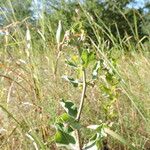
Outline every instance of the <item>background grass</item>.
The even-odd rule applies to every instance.
[[[78,105],[81,89],[75,89],[64,81],[62,80],[61,76],[65,74],[73,74],[72,70],[67,68],[65,65],[65,59],[70,54],[72,54],[72,49],[75,47],[66,47],[65,51],[60,57],[56,76],[54,76],[54,69],[56,58],[58,53],[54,35],[56,31],[56,28],[51,29],[51,23],[44,19],[40,21],[41,28],[38,33],[38,28],[30,26],[26,21],[21,21],[15,26],[12,25],[18,22],[13,20],[13,24],[8,28],[9,34],[7,35],[1,35],[0,58],[0,149],[5,150],[15,150],[22,149],[26,150],[31,149],[57,149],[53,140],[53,136],[55,132],[53,125],[55,121],[55,119],[62,111],[59,104],[61,98],[72,100]],[[113,124],[113,130],[129,141],[130,143],[134,144],[137,149],[142,150],[142,149],[147,150],[150,148],[150,94],[150,67],[149,42],[143,44],[141,39],[137,39],[136,29],[134,30],[136,42],[132,43],[129,36],[117,39],[111,32],[111,31],[104,23],[103,27],[97,24],[97,22],[91,22],[90,17],[84,9],[85,18],[87,18],[88,24],[94,32],[97,42],[93,41],[91,44],[91,48],[102,57],[109,61],[108,54],[115,58],[117,62],[116,71],[120,76],[123,82],[121,82],[118,88],[118,97],[116,101],[112,106],[114,111],[110,120],[107,117],[104,107],[107,101],[99,87],[101,80],[98,80],[96,86],[88,88],[86,102],[81,119],[84,126],[99,122],[99,120]],[[110,137],[108,137],[109,144],[112,150],[129,150],[128,146],[122,145],[116,140]],[[30,49],[27,48],[28,41],[26,41],[26,29],[27,25],[31,34]],[[100,28],[103,33],[107,35],[112,42],[111,48],[108,46],[107,41],[99,32]],[[86,141],[91,132],[88,131],[84,131],[82,137]],[[44,34],[46,27],[48,30]],[[108,113],[111,114],[111,108]]]

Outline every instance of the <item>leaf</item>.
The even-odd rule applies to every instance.
[[[138,150],[136,148],[127,141],[122,137],[113,131],[108,128],[104,128],[104,132],[108,134],[119,141],[123,144],[128,146],[133,150]]]
[[[87,127],[87,128],[95,130],[98,128],[99,128],[100,125],[90,125],[88,126]]]
[[[56,130],[60,130],[69,134],[70,133],[74,131],[74,129],[66,123],[59,122],[58,121],[55,125]]]
[[[87,128],[97,131],[93,133],[95,134],[90,138],[88,143],[84,145],[83,150],[99,150],[99,148],[100,148],[102,143],[102,139],[108,135],[104,132],[104,130],[105,124],[102,124],[98,125],[89,125]]]
[[[101,146],[100,140],[101,142],[101,138],[100,138],[98,133],[95,134],[95,135],[91,137],[88,143],[84,145],[83,150],[99,150],[100,144]]]
[[[74,129],[80,129],[81,127],[80,123],[77,121],[75,121],[77,120],[69,115],[70,114],[65,113],[63,114],[60,116],[59,115],[58,121],[59,123],[63,123],[67,124],[68,128],[70,125],[71,129],[70,131],[72,131],[72,127]]]
[[[61,41],[62,27],[61,21],[59,19],[58,27],[56,33],[56,41],[58,45]]]
[[[81,129],[81,126],[79,122],[75,120],[75,121],[70,123],[70,125],[73,129],[77,129],[77,130]]]
[[[71,117],[69,114],[65,113],[63,113],[63,114],[59,116],[59,121],[62,122],[68,123],[71,122],[75,121],[75,118]]]
[[[27,28],[26,35],[26,39],[27,41],[31,41],[31,36],[29,28]]]
[[[90,52],[89,54],[88,52],[88,63],[90,63],[96,59],[95,54],[94,52]]]
[[[64,78],[65,80],[70,82],[74,87],[78,87],[78,84],[81,84],[78,80],[67,76],[62,76],[63,80]]]
[[[57,143],[67,145],[71,144],[75,144],[76,142],[74,137],[69,134],[64,132],[60,130],[58,130],[55,135],[54,138],[56,142]]]
[[[106,137],[107,135],[104,131],[105,124],[101,124],[99,125],[90,125],[86,127],[93,130],[94,130],[99,134],[100,138]]]
[[[81,59],[82,59],[84,65],[86,65],[88,61],[88,51],[87,50],[83,50],[81,55]]]
[[[66,64],[70,66],[70,67],[77,68],[77,66],[74,62],[67,60],[64,62],[68,63]]]
[[[61,105],[68,114],[73,117],[76,117],[77,113],[77,108],[74,103],[70,101],[65,101],[63,98],[62,101],[60,103]]]
[[[98,150],[97,146],[96,145],[96,141],[90,141],[88,144],[84,145],[83,150]]]
[[[84,67],[87,67],[89,63],[90,63],[95,60],[95,53],[93,52],[88,52],[87,50],[83,50],[81,56],[82,62]]]
[[[92,76],[93,79],[96,79],[98,75],[98,73],[100,66],[100,61],[97,61],[93,69]]]
[[[63,132],[64,128],[63,130],[64,126],[63,123],[59,122],[55,124],[56,131],[57,130],[62,130]]]

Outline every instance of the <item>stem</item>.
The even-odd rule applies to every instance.
[[[61,51],[59,51],[57,56],[55,65],[54,70],[54,77],[56,77],[57,70],[58,64],[59,59],[61,54]]]
[[[80,118],[84,104],[84,102],[86,90],[87,85],[86,84],[86,72],[84,68],[83,68],[82,72],[83,70],[83,86],[82,93],[81,97],[80,102],[78,113],[76,119],[79,123],[80,119]],[[76,130],[77,145],[77,149],[80,150],[82,150],[81,140],[80,135],[80,131],[78,130]]]
[[[56,60],[55,66],[54,69],[54,77],[56,77],[57,70],[59,58],[60,58],[63,45],[65,40],[65,35],[62,41],[63,42],[58,43],[57,48],[58,54]]]
[[[84,68],[83,69],[83,86],[82,93],[80,101],[80,104],[78,112],[76,119],[78,122],[80,119],[80,118],[82,111],[84,103],[85,96],[87,84],[86,86],[86,72]]]
[[[81,140],[80,136],[80,132],[81,131],[77,130],[75,131],[77,144],[76,145],[77,150],[82,150]]]

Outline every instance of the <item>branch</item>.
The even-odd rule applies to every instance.
[[[83,88],[81,97],[80,104],[78,112],[76,119],[78,122],[80,119],[80,118],[82,111],[84,103],[85,96],[87,84],[86,86],[86,72],[84,68],[83,69]]]
[[[82,111],[84,104],[84,102],[86,90],[87,85],[86,84],[86,72],[84,68],[83,69],[83,86],[81,98],[78,112],[76,119],[78,122],[79,122]],[[76,130],[77,145],[77,149],[80,150],[82,150],[82,148],[80,134],[79,130]]]

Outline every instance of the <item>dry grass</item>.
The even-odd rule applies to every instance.
[[[70,71],[63,67],[63,61],[60,60],[57,77],[54,79],[52,67],[52,63],[49,59],[55,56],[48,57],[44,55],[36,55],[34,62],[37,63],[33,65],[37,70],[36,74],[38,81],[36,85],[32,76],[35,72],[31,71],[30,64],[24,60],[24,62],[18,59],[11,59],[8,57],[4,60],[1,59],[0,78],[1,82],[0,89],[0,94],[1,104],[10,114],[1,108],[0,112],[0,124],[1,134],[0,138],[1,144],[1,149],[17,149],[34,149],[33,141],[26,136],[26,132],[33,132],[39,140],[46,144],[49,147],[52,141],[52,136],[54,132],[52,125],[57,115],[60,114],[61,110],[58,103],[61,98],[73,99],[77,103],[80,91],[73,90],[72,86],[65,83],[61,78],[62,73]],[[118,67],[122,77],[126,82],[128,86],[128,90],[131,91],[134,96],[136,104],[146,119],[147,120],[147,124],[144,122],[131,102],[121,89],[120,92],[119,97],[114,107],[116,108],[116,115],[112,121],[114,122],[116,131],[135,144],[139,148],[149,147],[149,136],[150,110],[150,95],[149,91],[150,87],[150,80],[149,76],[150,72],[150,63],[148,57],[139,54],[135,54],[132,56],[125,56],[119,59]],[[102,112],[102,106],[104,102],[101,92],[97,86],[93,88],[89,88],[87,94],[86,103],[82,119],[85,125],[95,122],[96,123],[99,119],[104,120],[104,112]],[[116,149],[115,146],[116,141],[111,140],[110,144]],[[40,99],[38,94],[37,96],[37,86],[39,87],[40,93]],[[122,149],[120,145],[118,149]]]

